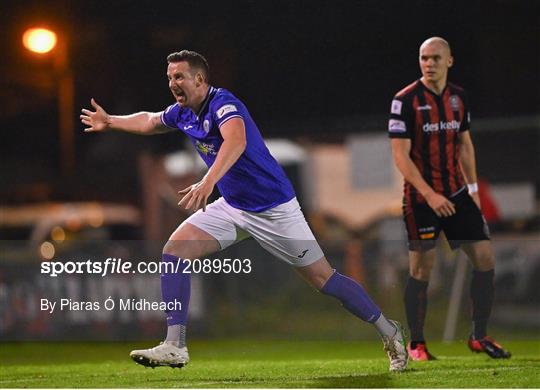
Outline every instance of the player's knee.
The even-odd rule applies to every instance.
[[[475,269],[482,271],[488,271],[495,268],[495,257],[489,241],[481,241],[483,242],[474,243],[470,245],[466,245],[462,248],[468,256],[472,263]]]
[[[325,285],[330,278],[334,274],[334,270],[329,264],[325,257],[322,258],[310,265],[303,267],[297,268],[296,270],[311,286],[320,291]]]
[[[322,289],[325,285],[329,278],[324,275],[320,274],[319,275],[315,275],[311,278],[308,281],[311,286],[319,291],[323,290]]]
[[[488,271],[495,268],[495,262],[494,255],[490,252],[486,252],[484,253],[479,253],[476,257],[474,261],[473,261],[475,269],[479,270],[480,271]]]
[[[163,250],[163,254],[166,254],[175,256],[179,258],[185,259],[188,258],[187,253],[188,255],[187,250],[189,248],[186,248],[185,242],[174,240],[169,240],[164,246]]]
[[[411,276],[415,279],[421,281],[429,281],[430,276],[432,268],[432,266],[430,265],[418,265],[410,268],[410,276]]]
[[[313,272],[305,272],[304,270],[300,271],[298,268],[297,270],[302,277],[310,286],[319,291],[324,287],[328,278],[326,278],[321,274]]]
[[[186,260],[191,260],[205,256],[206,253],[215,252],[214,250],[210,250],[204,246],[206,242],[202,242],[195,240],[169,240],[165,245],[163,249],[163,253],[173,255],[179,258]]]
[[[176,247],[172,241],[169,241],[164,245],[162,253],[164,254],[173,255],[179,257],[179,255],[175,252],[177,252],[177,248]]]

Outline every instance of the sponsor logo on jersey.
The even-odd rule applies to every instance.
[[[420,239],[433,239],[435,236],[435,228],[434,226],[431,226],[427,227],[419,228],[419,235]]]
[[[417,109],[418,111],[427,110],[431,110],[432,108],[433,107],[428,104],[427,104],[423,106],[418,106]]]
[[[236,112],[237,110],[236,106],[231,104],[228,104],[223,106],[217,110],[217,117],[220,119],[225,115],[231,112]]]
[[[388,131],[391,133],[402,133],[406,132],[406,126],[405,122],[400,120],[390,119],[389,122],[388,127]]]
[[[440,121],[439,123],[427,123],[423,125],[422,130],[425,132],[436,132],[444,130],[449,131],[455,131],[459,130],[461,122],[454,120],[448,122],[444,122]]]
[[[209,121],[210,120],[204,120],[203,124],[203,128],[206,133],[210,132],[209,131],[210,126]]]
[[[454,111],[459,111],[460,106],[459,101],[459,97],[456,95],[451,95],[449,99],[451,108]]]
[[[196,141],[196,148],[202,153],[206,155],[216,155],[217,153],[213,144],[204,143],[199,141]]]
[[[391,106],[391,113],[394,114],[401,115],[402,106],[402,102],[398,100],[393,100]]]
[[[419,228],[419,231],[420,233],[433,232],[435,231],[435,227],[433,226],[428,226],[430,227],[425,227]]]

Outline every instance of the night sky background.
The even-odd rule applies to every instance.
[[[71,178],[59,178],[57,103],[50,56],[31,55],[21,44],[22,31],[34,25],[48,26],[69,37],[71,64],[75,77],[76,118],[93,96],[109,113],[126,114],[142,110],[160,111],[173,102],[166,80],[166,55],[185,48],[201,52],[210,61],[212,85],[227,88],[244,101],[265,137],[278,136],[314,140],[341,140],[347,133],[364,131],[367,123],[385,132],[385,120],[393,94],[419,76],[417,49],[423,40],[434,35],[442,36],[451,43],[455,60],[449,79],[465,87],[471,95],[473,119],[540,115],[540,1],[279,1],[169,1],[165,2],[101,1],[8,1],[2,2],[0,43],[2,48],[0,98],[1,197],[3,202],[41,200],[34,189],[41,185],[50,188],[40,196],[50,199],[100,198],[122,200],[131,198],[136,185],[137,157],[140,152],[163,153],[183,148],[185,139],[174,134],[146,138],[123,134],[84,134],[77,118],[76,138],[77,174]]]

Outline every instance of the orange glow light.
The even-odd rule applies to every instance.
[[[66,237],[66,236],[65,232],[63,228],[59,226],[57,226],[53,228],[51,232],[51,236],[53,240],[60,243],[64,241]]]
[[[55,248],[53,244],[47,241],[46,241],[41,244],[40,249],[41,256],[46,260],[50,260],[54,257],[55,253]]]
[[[38,53],[46,53],[50,51],[55,47],[57,42],[57,38],[56,34],[52,31],[42,28],[32,28],[25,31],[23,35],[23,43],[26,48],[31,51]]]

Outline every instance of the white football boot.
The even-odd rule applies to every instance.
[[[153,348],[141,350],[135,350],[130,353],[130,357],[137,363],[147,367],[168,366],[174,368],[180,368],[189,363],[189,356],[187,347],[180,348],[170,343],[161,342],[159,345]]]
[[[401,372],[405,370],[407,366],[408,358],[408,353],[406,347],[406,340],[404,330],[400,323],[396,321],[392,320],[387,320],[394,325],[396,329],[396,333],[391,337],[387,337],[383,336],[384,351],[386,352],[389,358],[390,362],[390,366],[389,370],[392,372]]]

